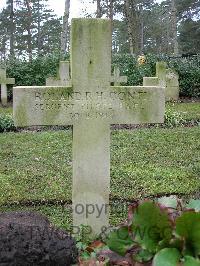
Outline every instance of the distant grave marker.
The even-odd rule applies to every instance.
[[[6,69],[0,69],[0,77],[1,93],[1,102],[3,106],[7,106],[8,99],[7,90],[7,85],[10,84],[15,84],[15,79],[13,78],[7,78],[6,75]]]
[[[118,67],[114,67],[114,72],[112,77],[111,78],[111,82],[114,83],[114,86],[120,86],[121,83],[127,83],[127,76],[120,76],[120,69]]]
[[[15,125],[21,127],[35,125],[73,125],[73,189],[72,193],[73,209],[73,219],[74,227],[83,224],[91,227],[94,234],[100,233],[103,226],[108,226],[109,218],[110,170],[110,124],[117,124],[163,123],[164,119],[165,103],[164,94],[164,89],[157,87],[110,86],[110,82],[114,80],[111,76],[111,21],[104,19],[73,19],[71,29],[71,59],[72,85],[67,87],[62,86],[58,87],[51,86],[45,87],[18,87],[14,88],[14,115]]]
[[[156,65],[156,77],[143,77],[143,86],[157,86],[164,87],[165,89],[165,97],[166,101],[168,101],[172,100],[177,101],[179,98],[179,78],[178,74],[175,71],[171,69],[167,69],[167,65],[166,62],[157,62]]]
[[[172,100],[173,100],[177,101],[179,98],[179,76],[176,72],[171,69],[167,69],[166,76],[166,99],[167,101]]]
[[[60,61],[58,71],[58,77],[50,77],[46,79],[46,86],[70,86],[71,82],[70,73],[70,62],[68,61]],[[121,83],[127,83],[127,77],[125,76],[120,76],[120,70],[118,67],[114,67],[113,77],[112,75],[111,78],[111,83],[113,83],[115,87],[116,86],[120,86]]]
[[[60,61],[58,71],[57,77],[50,77],[46,79],[46,86],[71,86],[70,69],[70,62],[68,61]]]
[[[156,76],[158,79],[158,85],[162,87],[165,87],[166,89],[166,77],[167,67],[167,63],[162,61],[161,62],[157,62],[156,65]]]

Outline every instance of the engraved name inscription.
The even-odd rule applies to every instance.
[[[140,90],[132,92],[112,91],[108,92],[102,91],[92,92],[88,91],[84,92],[76,91],[51,90],[47,90],[42,92],[34,92],[34,108],[38,111],[53,111],[58,112],[62,110],[66,111],[66,115],[70,115],[70,119],[75,119],[84,118],[88,119],[99,118],[113,118],[115,110],[126,109],[126,110],[133,109],[137,110],[137,108],[143,109],[143,105],[145,104],[147,99],[146,96],[148,92],[146,91]]]

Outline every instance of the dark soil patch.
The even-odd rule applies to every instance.
[[[76,262],[77,256],[78,256],[75,242],[69,234],[63,230],[56,228],[50,224],[49,220],[44,216],[38,213],[32,212],[9,212],[9,213],[0,213],[0,266],[41,266],[39,265],[52,266],[56,265],[63,266],[70,265]]]

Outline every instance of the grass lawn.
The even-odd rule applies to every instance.
[[[12,111],[12,106],[6,107],[2,107],[0,104],[0,114],[12,114],[13,110]]]
[[[136,198],[163,193],[180,193],[187,194],[197,192],[200,188],[200,163],[199,159],[200,149],[200,131],[199,127],[194,127],[190,128],[181,128],[165,129],[157,128],[133,130],[133,131],[124,130],[112,131],[111,137],[112,141],[111,148],[111,198],[131,199]],[[2,211],[10,209],[9,204],[15,202],[25,202],[49,200],[71,200],[72,174],[72,133],[70,129],[69,131],[51,131],[36,133],[31,132],[25,133],[6,133],[0,134],[0,205],[6,205],[6,207],[0,207]],[[71,224],[71,212],[69,208],[64,208],[58,205],[50,206],[38,206],[30,208],[41,211],[50,217],[53,222],[60,226],[67,227]],[[121,220],[125,212],[119,208],[119,202],[112,205],[113,211],[111,217],[111,222],[115,223]]]
[[[184,119],[187,120],[200,120],[200,102],[195,102],[193,103],[169,103],[167,104],[167,108],[172,110],[175,111],[180,112]]]

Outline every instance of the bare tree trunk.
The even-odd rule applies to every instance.
[[[143,54],[144,52],[144,23],[143,12],[143,8],[141,4],[140,6],[140,15],[139,13],[140,19],[140,37],[139,35],[140,39],[139,37],[140,41],[140,54]]]
[[[3,36],[2,44],[2,48],[1,53],[2,54],[1,58],[4,62],[6,59],[6,44],[7,40],[6,36]]]
[[[14,47],[14,33],[15,29],[14,18],[14,0],[10,0],[10,56],[13,57],[15,56]]]
[[[41,47],[42,49],[41,45],[42,47],[41,42],[42,44],[41,39],[41,23],[40,8],[40,0],[38,0],[37,3],[37,7],[38,19],[37,23],[38,33],[37,43],[38,53],[40,56],[41,52]]]
[[[101,11],[101,0],[97,0],[97,13],[96,17],[99,18],[103,17],[102,16]]]
[[[67,50],[68,46],[68,37],[69,23],[68,25],[70,10],[70,0],[65,0],[65,10],[63,18],[63,28],[61,36],[61,57],[63,58]]]
[[[124,1],[125,7],[125,14],[127,22],[127,27],[129,39],[130,52],[133,56],[134,52],[134,42],[132,34],[132,21],[130,9],[130,0],[126,0]]]
[[[137,55],[139,55],[140,51],[141,41],[141,33],[140,16],[140,8],[139,10],[137,6],[137,2],[136,0],[131,2],[132,16],[132,36],[134,36],[134,53]]]
[[[27,11],[28,15],[28,23],[26,25],[26,29],[28,33],[28,41],[27,39],[28,45],[28,50],[29,60],[31,63],[32,59],[32,39],[31,30],[32,14],[29,0],[25,0],[25,5],[27,9],[28,13]]]
[[[172,34],[173,50],[174,55],[178,55],[179,53],[178,43],[177,30],[177,10],[175,4],[175,0],[171,0],[171,16]]]
[[[109,17],[112,22],[113,22],[114,12],[114,10],[113,3],[114,5],[113,0],[110,0],[109,5]]]
[[[171,53],[170,52],[170,20],[168,16],[166,23],[167,23],[166,35],[165,50],[164,52],[167,54]]]
[[[131,54],[139,54],[140,50],[141,41],[140,36],[141,35],[140,28],[140,16],[139,11],[137,5],[137,1],[135,0],[124,0],[125,6],[125,15],[127,22],[128,33],[129,37],[130,51]]]
[[[111,21],[111,26],[113,30],[113,23],[114,13],[113,0],[109,0],[108,13],[108,17]]]

